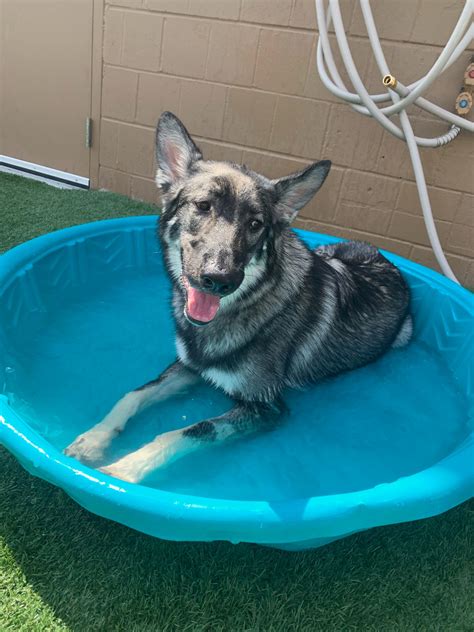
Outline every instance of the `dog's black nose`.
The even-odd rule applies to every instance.
[[[232,293],[239,287],[243,280],[244,276],[243,271],[236,270],[232,272],[218,272],[208,273],[201,276],[201,283],[204,290],[220,296],[224,296]]]

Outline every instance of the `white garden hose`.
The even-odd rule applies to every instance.
[[[315,0],[319,35],[317,50],[317,68],[323,84],[337,97],[349,102],[355,110],[365,115],[374,117],[388,131],[398,138],[406,141],[412,162],[425,223],[430,242],[437,260],[444,274],[455,282],[459,283],[449,265],[442,249],[433,218],[418,146],[431,147],[438,147],[452,141],[462,130],[474,132],[474,123],[424,99],[421,95],[441,74],[459,58],[474,37],[474,26],[472,22],[474,7],[474,0],[466,0],[463,10],[448,42],[433,66],[423,78],[409,85],[405,86],[392,76],[383,53],[370,6],[369,0],[360,0],[361,7],[369,38],[377,64],[388,92],[372,95],[367,92],[353,60],[344,28],[338,0],[329,0],[327,17],[323,0]],[[435,138],[422,138],[414,135],[406,108],[413,103],[451,124],[451,128],[443,135]],[[348,91],[337,69],[332,53],[327,30],[332,19],[336,37],[344,65],[356,92]],[[388,118],[398,113],[401,128]],[[376,104],[392,100],[392,104],[380,109]]]

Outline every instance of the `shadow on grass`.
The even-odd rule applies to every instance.
[[[179,543],[160,541],[91,514],[79,507],[60,490],[27,474],[10,454],[1,449],[0,530],[11,555],[32,588],[66,626],[72,631],[211,630],[377,630],[472,629],[473,581],[473,501],[430,520],[378,529],[353,536],[314,551],[290,553],[244,544],[235,546],[225,543]]]

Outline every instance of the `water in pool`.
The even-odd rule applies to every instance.
[[[352,491],[391,481],[429,466],[450,452],[467,433],[467,404],[454,379],[439,357],[416,341],[404,350],[393,350],[376,363],[317,385],[304,392],[288,392],[285,397],[291,412],[285,423],[271,432],[222,446],[211,447],[189,456],[150,476],[143,484],[172,491],[219,498],[279,500]],[[55,316],[31,340],[28,355],[17,372],[15,390],[22,394],[14,403],[35,429],[61,450],[79,434],[95,424],[124,393],[154,378],[174,360],[173,328],[169,313],[168,285],[162,274],[136,274],[108,279],[108,286],[95,290],[91,287],[87,302],[68,300],[54,311]],[[108,463],[164,432],[222,413],[232,404],[227,397],[204,384],[187,395],[155,407],[132,420],[108,452]]]

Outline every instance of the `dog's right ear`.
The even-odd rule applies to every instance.
[[[193,162],[202,159],[202,155],[199,149],[195,144],[184,126],[176,116],[170,112],[164,112],[159,119],[156,132],[156,155],[158,168],[156,176],[157,185],[165,192],[178,180],[187,175]]]
[[[331,168],[331,162],[328,160],[322,160],[296,173],[272,181],[277,195],[279,216],[280,220],[289,225],[296,216],[299,210],[307,204],[321,187],[325,180]]]

